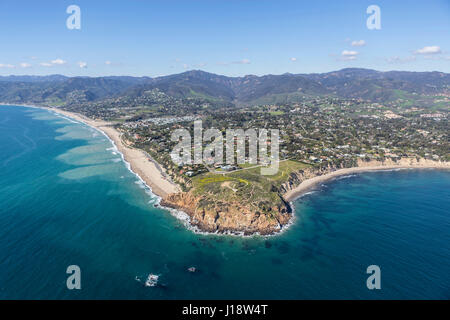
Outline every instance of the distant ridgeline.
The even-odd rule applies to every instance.
[[[165,113],[175,113],[180,108],[193,112],[210,108],[224,108],[263,104],[275,104],[297,102],[316,96],[361,99],[368,101],[381,103],[402,99],[412,99],[417,96],[426,95],[450,94],[450,74],[439,72],[402,72],[398,71],[382,72],[365,69],[350,68],[322,74],[291,74],[256,76],[230,77],[195,70],[173,75],[154,78],[144,77],[113,76],[92,78],[88,77],[67,77],[60,75],[38,76],[14,76],[0,77],[0,101],[10,103],[32,103],[53,106],[64,106],[69,109],[76,109],[80,112],[94,110],[102,115],[98,109],[146,106]]]
[[[179,186],[182,192],[167,194],[160,203],[164,206],[182,210],[189,215],[191,224],[202,231],[245,234],[273,234],[285,229],[292,221],[292,208],[288,202],[297,188],[304,181],[345,168],[360,167],[359,163],[396,164],[408,160],[407,166],[423,166],[423,161],[431,161],[434,166],[448,166],[450,159],[448,139],[448,114],[450,110],[450,74],[438,72],[381,72],[363,69],[344,69],[339,71],[321,74],[293,74],[234,77],[221,76],[201,71],[192,71],[158,78],[140,77],[65,77],[60,75],[0,77],[0,102],[15,104],[27,104],[55,106],[93,118],[105,120],[117,130],[124,144],[143,150],[164,169],[164,175]],[[260,174],[260,167],[246,163],[229,167],[202,163],[180,164],[172,161],[171,151],[176,146],[172,136],[174,128],[184,128],[190,132],[195,131],[193,121],[200,118],[205,128],[215,128],[221,133],[229,129],[280,128],[279,168],[275,174],[268,176]],[[241,155],[251,158],[244,149]]]

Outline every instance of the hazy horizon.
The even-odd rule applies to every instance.
[[[206,72],[230,76],[281,74],[288,72],[295,74],[322,73],[356,66],[383,71],[391,70],[427,72],[431,71],[450,72],[450,8],[448,0],[434,0],[424,3],[404,1],[364,1],[349,0],[329,3],[298,1],[215,1],[131,1],[124,5],[120,2],[79,0],[75,2],[65,0],[56,2],[47,0],[35,2],[5,0],[0,3],[0,35],[6,48],[0,55],[0,75],[28,75],[63,74],[67,76],[108,76],[117,75],[157,77],[200,68]],[[380,13],[380,29],[369,29],[368,24],[371,5],[377,5]],[[70,21],[72,4],[80,9],[79,29],[71,29],[66,25]]]
[[[260,75],[252,74],[246,74],[239,76],[230,76],[223,74],[208,71],[200,69],[192,69],[184,71],[163,75],[154,76],[144,75],[138,76],[127,74],[98,75],[93,76],[85,75],[67,75],[59,73],[47,74],[22,74],[18,75],[16,74],[0,75],[0,78],[11,77],[43,77],[60,76],[68,78],[75,78],[79,77],[84,78],[117,77],[122,77],[145,78],[153,78],[163,77],[180,74],[192,72],[202,72],[222,76],[233,78],[241,78],[251,76],[261,77],[270,75],[275,76],[279,76],[288,74],[295,75],[325,74],[330,73],[339,72],[345,70],[363,70],[381,72],[381,73],[390,72],[433,73],[435,72],[448,74],[450,72],[438,71],[440,70],[420,71],[414,71],[394,69],[390,70],[379,70],[360,67],[350,67],[348,68],[343,68],[336,70],[321,72],[298,73],[286,72],[278,74],[264,74]]]

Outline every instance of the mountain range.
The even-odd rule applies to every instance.
[[[212,102],[217,102],[234,105],[264,104],[294,102],[306,96],[332,96],[344,98],[358,98],[375,102],[385,102],[412,95],[433,95],[450,92],[450,74],[441,72],[417,72],[395,71],[382,72],[374,70],[357,68],[348,68],[333,72],[310,74],[291,74],[255,76],[229,77],[197,70],[188,71],[183,73],[153,78],[149,77],[116,76],[98,77],[68,77],[61,75],[37,76],[0,76],[0,101],[12,103],[34,103],[63,104],[82,96],[83,101],[92,102],[99,102],[103,99],[120,98],[137,98],[148,92],[156,89],[173,98],[199,98]]]

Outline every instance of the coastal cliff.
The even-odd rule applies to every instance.
[[[338,176],[358,172],[372,171],[385,169],[406,168],[450,168],[450,163],[424,159],[404,158],[396,161],[392,160],[380,161],[368,161],[358,160],[356,167],[346,168],[342,166],[329,166],[312,167],[294,171],[288,175],[288,179],[277,187],[273,186],[272,191],[280,201],[276,201],[262,213],[263,210],[250,206],[245,203],[231,199],[227,201],[218,201],[206,206],[204,204],[209,196],[196,193],[192,190],[188,192],[170,194],[161,201],[161,205],[186,212],[190,217],[190,223],[202,231],[214,233],[253,235],[251,234],[271,235],[279,232],[288,226],[294,216],[289,202],[315,185]]]
[[[328,166],[319,168],[303,170],[291,174],[288,180],[281,186],[279,191],[283,196],[286,201],[291,201],[317,184],[321,183],[336,177],[343,175],[361,172],[406,168],[417,168],[415,169],[426,168],[450,169],[450,162],[445,162],[413,157],[415,158],[403,158],[395,160],[390,159],[382,160],[384,161],[374,160],[366,161],[361,159],[357,160],[356,166],[347,168],[342,166]]]
[[[325,175],[335,171],[344,168],[341,166],[324,166],[326,167],[314,168],[310,168],[291,173],[288,180],[280,186],[279,191],[280,194],[283,195],[299,186],[303,181],[319,176]]]
[[[259,207],[251,206],[247,203],[243,201],[237,201],[231,198],[226,201],[217,201],[205,206],[204,204],[211,197],[204,194],[200,194],[194,190],[187,192],[172,194],[169,195],[162,200],[161,205],[186,212],[190,217],[190,223],[203,231],[217,233],[225,233],[251,235],[252,234],[271,235],[279,232],[288,225],[292,221],[293,215],[292,209],[288,201],[284,199],[283,195],[297,186],[303,181],[319,175],[324,175],[337,169],[336,167],[312,168],[294,171],[289,174],[288,180],[279,185],[272,185],[270,190],[275,201],[263,202],[258,203]]]
[[[292,213],[289,204],[284,202],[280,205],[276,205],[270,208],[271,214],[264,214],[258,211],[253,210],[239,202],[229,202],[225,203],[221,202],[211,207],[205,208],[200,204],[205,197],[196,195],[192,192],[186,192],[169,195],[161,201],[161,205],[172,208],[184,211],[190,216],[190,223],[203,231],[215,233],[225,233],[249,235],[257,233],[263,235],[273,234],[279,231],[288,224],[292,217]]]

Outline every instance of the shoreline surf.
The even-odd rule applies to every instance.
[[[288,202],[292,202],[314,189],[317,185],[343,176],[368,172],[376,172],[410,169],[439,169],[450,170],[450,162],[425,161],[415,164],[409,164],[401,163],[397,165],[364,166],[340,169],[327,174],[314,177],[303,181],[296,187],[290,190],[283,195],[283,198]]]
[[[158,168],[153,159],[149,158],[145,151],[130,147],[123,142],[119,131],[112,127],[112,123],[106,121],[91,119],[80,114],[63,110],[57,108],[31,105],[15,105],[0,103],[3,105],[28,107],[41,109],[50,111],[71,119],[82,123],[97,130],[110,140],[115,148],[118,150],[126,164],[130,167],[132,172],[138,176],[152,191],[156,195],[162,198],[166,197],[168,194],[180,192],[178,185],[166,179]]]
[[[197,234],[206,235],[223,235],[245,237],[259,236],[264,237],[281,235],[291,227],[295,222],[297,217],[293,203],[297,199],[310,192],[318,185],[343,176],[367,172],[380,171],[386,171],[405,169],[450,169],[450,163],[419,159],[424,161],[413,164],[404,163],[385,165],[371,165],[340,169],[326,174],[317,176],[304,180],[296,187],[290,190],[283,195],[284,200],[289,203],[292,209],[292,216],[288,224],[273,234],[263,236],[258,233],[254,233],[250,235],[246,235],[242,232],[231,232],[223,233],[203,231],[190,222],[190,216],[182,210],[170,208],[160,204],[161,200],[169,194],[173,193],[180,192],[178,186],[166,179],[161,171],[154,162],[154,160],[149,158],[145,151],[134,148],[128,146],[122,141],[120,132],[111,126],[112,123],[101,120],[94,120],[79,114],[52,107],[18,104],[0,103],[0,105],[11,106],[17,106],[47,110],[61,116],[67,120],[80,122],[98,131],[106,137],[111,143],[113,147],[120,155],[128,170],[132,172],[157,199],[154,206],[169,211],[169,213],[184,224],[187,229]]]

